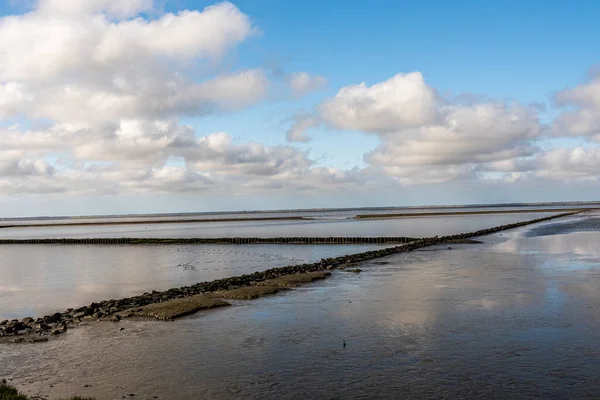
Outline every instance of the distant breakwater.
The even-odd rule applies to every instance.
[[[169,289],[165,291],[156,291],[118,300],[106,300],[75,309],[70,309],[35,319],[30,317],[26,318],[0,321],[0,337],[5,336],[34,335],[33,341],[40,340],[46,340],[45,336],[60,334],[84,320],[95,320],[104,319],[118,321],[116,313],[144,306],[149,304],[206,293],[223,290],[229,290],[256,284],[265,280],[293,274],[335,269],[347,265],[400,253],[410,252],[420,248],[447,243],[453,241],[487,235],[506,230],[577,214],[582,211],[577,211],[489,228],[468,233],[446,236],[426,238],[399,246],[363,252],[355,254],[323,259],[318,262],[274,268],[249,274],[206,282],[197,283],[193,285]]]
[[[450,216],[481,215],[510,214],[531,213],[541,213],[558,212],[565,213],[576,212],[591,211],[591,209],[572,208],[574,209],[529,209],[507,210],[494,210],[464,211],[442,212],[405,213],[372,214],[360,214],[355,216],[355,218],[360,220],[369,219],[404,218],[409,217],[427,217]]]
[[[158,244],[162,245],[175,244],[232,244],[236,245],[253,244],[364,244],[387,244],[408,243],[420,240],[422,238],[400,237],[276,237],[272,238],[256,237],[227,237],[223,238],[59,238],[37,239],[0,239],[0,245],[17,244],[46,244],[58,245],[62,244],[69,245],[147,245]]]

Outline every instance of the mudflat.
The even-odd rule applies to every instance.
[[[0,345],[0,375],[10,378],[21,391],[58,398],[77,393],[98,398],[117,398],[135,392],[136,398],[221,399],[256,398],[398,398],[398,392],[405,398],[576,398],[595,397],[600,391],[596,368],[600,335],[600,308],[599,231],[585,231],[529,237],[530,227],[521,228],[478,238],[482,244],[438,245],[435,252],[422,249],[356,264],[363,273],[349,274],[333,270],[331,278],[281,295],[263,297],[251,302],[237,302],[219,311],[195,314],[168,324],[132,319],[80,327],[42,344]],[[565,222],[588,219],[576,216]],[[543,225],[563,224],[561,220]],[[144,365],[143,371],[131,365]]]
[[[195,313],[204,309],[209,309],[226,306],[230,306],[230,304],[220,299],[208,297],[204,295],[196,295],[189,297],[169,300],[164,302],[156,303],[147,305],[128,312],[117,314],[123,317],[135,316],[155,318],[161,320],[171,320]]]

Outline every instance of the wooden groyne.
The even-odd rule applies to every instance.
[[[125,245],[158,244],[233,244],[237,245],[254,244],[401,244],[413,242],[422,239],[407,237],[276,237],[272,238],[256,237],[226,237],[224,238],[58,238],[36,239],[0,239],[0,245],[15,244],[60,245]]]

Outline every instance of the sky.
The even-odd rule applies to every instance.
[[[0,217],[313,208],[600,200],[600,49],[598,45],[600,5],[598,1],[383,1],[242,0],[235,2],[168,0],[0,0]]]

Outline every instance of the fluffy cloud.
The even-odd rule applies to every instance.
[[[600,141],[600,74],[596,74],[587,82],[574,88],[564,90],[557,93],[554,98],[556,105],[569,108],[560,115],[553,124],[552,131],[555,136],[579,136],[588,137],[596,141]]]
[[[439,99],[435,91],[426,84],[421,73],[415,72],[407,74],[398,74],[387,80],[368,87],[365,83],[345,87],[339,90],[335,97],[327,100],[320,106],[319,111],[323,120],[333,127],[340,129],[380,133],[395,132],[402,129],[417,127],[433,123],[437,118]]]
[[[173,192],[224,190],[234,185],[249,187],[312,187],[320,181],[347,182],[338,171],[316,170],[308,154],[288,146],[267,146],[257,143],[237,143],[229,134],[221,132],[199,137],[192,127],[179,123],[178,118],[241,110],[266,99],[272,82],[261,68],[206,75],[201,72],[214,70],[223,54],[256,32],[249,18],[231,3],[223,2],[198,11],[182,11],[178,13],[155,14],[151,0],[40,0],[33,10],[23,15],[0,17],[0,119],[24,120],[30,128],[0,127],[0,188],[5,193],[69,192],[80,193]],[[317,89],[326,82],[323,77],[296,72],[286,82],[298,96]],[[313,182],[304,178],[315,175]]]
[[[9,83],[0,87],[0,116],[8,117],[20,115],[27,115],[34,118],[52,119],[57,122],[75,122],[93,124],[125,118],[167,118],[173,116],[212,114],[217,111],[236,111],[257,103],[265,97],[269,87],[269,80],[261,70],[256,69],[230,74],[225,74],[204,82],[194,82],[179,76],[164,76],[160,78],[141,73],[123,79],[115,77],[113,81],[105,85],[79,84],[50,85],[29,87],[21,83]]]
[[[562,148],[557,148],[540,154],[536,160],[535,171],[536,176],[547,178],[563,180],[598,180],[600,177],[600,148],[595,146],[591,147],[580,147],[572,149]]]
[[[43,176],[52,176],[55,169],[46,162],[42,160],[14,159],[5,158],[0,161],[0,176],[9,177]]]
[[[397,176],[418,179],[421,174],[414,174],[414,168],[428,169],[438,167],[447,168],[449,180],[457,176],[453,171],[460,167],[465,167],[469,170],[483,164],[532,156],[536,151],[533,141],[539,136],[540,126],[536,115],[533,111],[523,107],[500,104],[479,104],[472,106],[448,106],[439,110],[440,119],[438,123],[419,128],[400,131],[382,136],[383,143],[374,151],[368,154],[366,158],[371,164],[380,166]]]
[[[108,11],[127,16],[135,15],[147,6],[148,1],[80,0],[69,2],[49,0],[40,3],[38,8],[23,16],[10,16],[0,19],[0,53],[3,61],[0,65],[0,81],[33,82],[54,82],[71,74],[93,76],[121,71],[132,65],[137,66],[169,61],[191,61],[199,58],[218,57],[235,45],[246,39],[254,31],[249,18],[232,4],[225,2],[207,8],[202,11],[184,11],[178,14],[168,13],[153,21],[141,18],[114,20],[100,11]]]
[[[237,143],[228,133],[220,132],[198,138],[191,127],[179,124],[172,120],[123,120],[118,123],[99,127],[81,127],[65,124],[39,130],[22,131],[11,129],[0,130],[0,161],[0,186],[10,193],[21,192],[35,192],[44,186],[58,192],[89,193],[163,192],[222,191],[236,187],[256,190],[260,188],[281,189],[305,189],[355,185],[357,175],[333,168],[317,168],[307,153],[289,146],[268,146],[258,143]],[[45,158],[61,156],[55,167],[46,162]]]
[[[315,128],[321,125],[321,121],[317,118],[308,114],[304,113],[297,113],[292,119],[292,123],[291,127],[287,130],[286,135],[288,142],[308,142],[311,138],[305,134],[308,129]]]
[[[153,3],[145,0],[99,0],[66,2],[54,0],[43,0],[34,11],[24,15],[0,18],[0,55],[3,61],[0,65],[0,118],[20,116],[48,119],[62,123],[73,122],[93,124],[125,118],[163,118],[186,115],[203,115],[219,111],[233,111],[253,105],[265,98],[269,88],[269,80],[262,70],[254,69],[198,80],[182,73],[206,59],[216,59],[249,37],[255,30],[248,17],[232,4],[226,2],[208,7],[202,11],[183,11],[177,14],[169,13],[152,20],[139,17],[137,13],[150,9]]]
[[[309,73],[302,72],[298,73],[292,73],[289,78],[289,83],[295,96],[302,96],[309,93],[320,89],[327,84],[327,79],[322,76],[314,76],[307,74]]]
[[[148,11],[153,8],[153,4],[152,0],[123,0],[119,1],[109,0],[71,0],[67,2],[63,0],[39,0],[38,10],[42,13],[56,15],[70,15],[77,16],[94,14],[100,12],[105,13],[113,17],[124,18],[134,16],[138,13],[144,11]]]
[[[536,108],[500,102],[482,101],[471,101],[465,104],[443,100],[424,80],[422,74],[414,72],[406,74],[398,74],[385,81],[369,86],[363,83],[342,88],[333,98],[324,101],[317,109],[317,116],[307,117],[295,123],[287,134],[293,137],[301,137],[305,129],[316,125],[315,117],[332,128],[377,134],[381,142],[379,146],[365,155],[365,161],[405,183],[439,182],[477,177],[483,172],[491,170],[499,163],[525,159],[535,154],[537,150],[536,142],[542,131]]]

